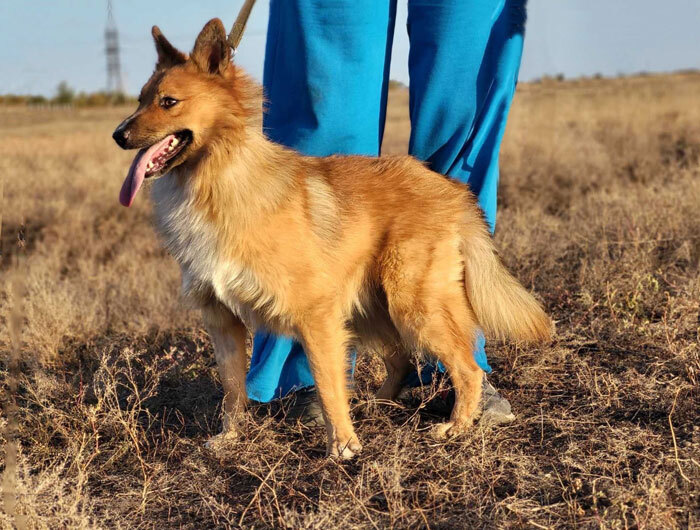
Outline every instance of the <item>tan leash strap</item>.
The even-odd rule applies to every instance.
[[[256,0],[245,0],[245,1],[227,38],[229,46],[233,49],[234,55],[240,42],[253,6]]]

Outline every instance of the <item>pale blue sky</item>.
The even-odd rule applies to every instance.
[[[563,73],[568,77],[600,73],[607,75],[645,71],[669,71],[687,68],[700,68],[700,0],[529,0],[529,15],[521,79],[528,80],[547,74]],[[106,21],[106,0],[0,0],[0,93],[33,93],[52,94],[60,81],[65,80],[77,89],[88,91],[104,89],[106,82],[103,34]],[[122,68],[128,91],[134,94],[152,71],[155,55],[150,36],[150,25],[157,24],[174,44],[185,50],[190,49],[198,31],[208,19],[217,16],[230,26],[243,0],[221,0],[193,1],[113,0],[115,18],[120,34]],[[268,7],[268,1],[258,0],[237,58],[238,62],[260,80],[261,75]],[[405,30],[406,0],[399,0],[399,6],[392,65],[392,78],[407,82],[408,41]]]

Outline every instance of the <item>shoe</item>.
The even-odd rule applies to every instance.
[[[319,402],[317,393],[315,388],[311,387],[294,392],[284,400],[290,399],[285,418],[293,422],[298,420],[301,424],[307,427],[316,427],[325,425],[322,409]]]
[[[491,385],[486,376],[484,376],[482,384],[482,390],[481,405],[482,413],[479,422],[484,424],[495,425],[510,423],[515,420],[515,416],[512,412],[510,402],[505,398]]]
[[[482,382],[482,394],[479,406],[481,414],[478,422],[488,425],[496,425],[509,423],[515,420],[515,416],[512,412],[510,403],[507,399],[503,397],[484,375]],[[449,388],[440,392],[426,404],[425,410],[433,414],[447,417],[451,414],[455,401],[455,392],[453,388]],[[399,396],[399,400],[404,401],[411,400],[412,396],[411,389],[405,387]],[[435,374],[434,383],[438,384],[442,382],[437,377],[448,377],[447,374],[439,372]],[[449,378],[446,383],[450,386]]]

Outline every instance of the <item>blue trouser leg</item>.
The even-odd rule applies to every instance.
[[[524,0],[447,0],[443,2],[409,0],[410,74],[411,154],[430,163],[433,169],[468,183],[478,198],[492,230],[495,226],[498,152],[519,69],[524,21]],[[315,156],[336,153],[378,154],[383,128],[388,70],[395,3],[376,0],[317,1],[305,0],[272,0],[270,10],[264,79],[269,109],[264,125],[271,139]],[[294,389],[314,385],[303,350],[289,338],[260,333],[256,336],[247,385],[249,397],[264,402]],[[479,366],[490,372],[480,337],[475,356]],[[435,369],[428,367],[427,376]]]
[[[431,169],[467,183],[478,198],[492,232],[495,228],[498,178],[498,155],[509,109],[515,89],[522,53],[525,16],[525,0],[482,0],[476,1],[452,0],[408,0],[408,14],[411,135],[409,149],[411,154],[429,163]],[[491,372],[484,349],[484,336],[479,335],[475,350],[475,361],[485,372]],[[432,377],[433,367],[429,365],[420,376],[424,383]],[[417,383],[417,378],[409,376],[408,384]]]
[[[395,14],[395,0],[271,0],[264,72],[264,88],[268,102],[264,122],[265,131],[271,139],[309,155],[323,156],[336,153],[378,155],[383,132],[390,56]],[[249,398],[264,402],[314,384],[306,357],[301,346],[290,338],[260,332],[255,335],[251,364],[246,383]]]

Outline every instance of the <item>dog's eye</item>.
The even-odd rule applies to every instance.
[[[172,107],[179,102],[175,98],[169,97],[162,97],[160,101],[160,106],[163,108],[168,109]]]

